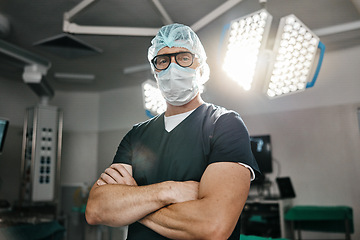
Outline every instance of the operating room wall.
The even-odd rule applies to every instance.
[[[52,102],[52,104],[61,108],[64,112],[64,137],[62,142],[63,146],[62,153],[61,185],[72,185],[91,184],[96,174],[98,143],[98,126],[99,104],[99,95],[96,93],[73,93],[57,92],[56,96]]]
[[[0,155],[0,199],[8,200],[10,202],[17,200],[19,196],[20,178],[21,151],[22,149],[22,137],[24,117],[26,108],[35,105],[37,102],[37,98],[25,84],[0,79],[0,116],[9,119],[10,123],[2,155]]]
[[[243,116],[251,135],[266,134],[271,134],[274,173],[267,176],[274,182],[276,176],[290,176],[296,193],[293,203],[297,205],[322,205],[329,206],[343,205],[353,207],[355,224],[356,232],[353,239],[359,239],[360,213],[360,191],[358,185],[360,181],[360,133],[357,116],[357,109],[360,103],[353,104],[333,106],[264,114]],[[304,233],[303,238],[308,239],[341,239],[344,235],[330,234],[314,234]],[[277,189],[273,183],[272,193],[277,193]]]
[[[98,112],[99,98],[97,93],[77,93],[56,92],[55,96],[49,103],[50,105],[57,106],[64,112],[64,126],[62,146],[61,183],[64,186],[79,186],[85,183],[90,184],[96,176],[97,162],[98,130]],[[0,116],[10,119],[10,126],[3,153],[0,157],[0,178],[2,183],[0,187],[0,198],[5,199],[12,202],[18,199],[20,182],[20,171],[22,140],[23,125],[26,108],[36,106],[39,102],[38,98],[25,83],[10,80],[0,79]]]
[[[136,87],[131,87],[106,91],[100,93],[99,114],[99,126],[98,165],[97,171],[98,175],[107,167],[111,164],[119,143],[125,134],[131,129],[134,124],[148,119],[143,108],[141,86]]]

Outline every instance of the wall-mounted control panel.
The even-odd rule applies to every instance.
[[[24,147],[22,170],[23,179],[22,184],[22,200],[29,202],[50,202],[55,200],[58,177],[58,169],[57,165],[60,160],[58,152],[62,149],[59,149],[61,139],[62,121],[62,115],[57,107],[40,105],[33,108],[26,109],[27,111],[24,128],[23,149]]]

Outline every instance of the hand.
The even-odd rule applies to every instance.
[[[120,184],[136,186],[138,185],[132,176],[125,167],[121,164],[112,164],[109,168],[105,169],[104,173],[102,173],[98,181],[97,180],[97,185],[102,186],[100,185],[111,184]]]
[[[193,181],[186,181],[184,182],[173,182],[174,184],[170,187],[171,191],[170,196],[172,200],[172,203],[178,203],[187,201],[196,200],[198,199],[199,187],[199,182]]]

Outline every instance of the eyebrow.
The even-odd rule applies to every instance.
[[[157,56],[170,55],[178,53],[189,53],[194,54],[192,52],[188,51],[177,51],[179,52],[167,53],[155,55]]]

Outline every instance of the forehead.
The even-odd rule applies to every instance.
[[[165,47],[161,49],[160,49],[157,54],[157,55],[168,54],[180,52],[186,52],[184,51],[188,52],[189,50],[185,48],[179,47],[174,47],[168,48],[170,47]]]

